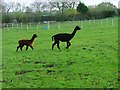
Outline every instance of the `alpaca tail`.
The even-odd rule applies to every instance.
[[[52,36],[52,41],[54,41],[54,36]]]

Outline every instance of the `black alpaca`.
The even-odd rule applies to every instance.
[[[52,36],[52,42],[54,39],[54,43],[52,45],[52,50],[57,43],[58,50],[59,48],[60,50],[59,42],[60,44],[60,40],[62,42],[66,42],[67,43],[67,47],[65,48],[69,48],[70,44],[71,45],[70,41],[74,36],[76,33],[76,31],[82,29],[78,26],[77,25],[74,29],[74,30],[71,34],[65,33],[57,34]]]
[[[17,46],[16,53],[20,47],[21,51],[22,51],[23,46],[26,45],[26,50],[28,50],[28,46],[30,46],[33,51],[33,49],[32,44],[34,40],[37,36],[35,33],[30,40],[19,40],[18,42],[19,46]]]

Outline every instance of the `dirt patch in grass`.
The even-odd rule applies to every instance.
[[[53,70],[47,70],[47,74],[52,74],[56,71]]]
[[[34,64],[45,64],[46,62],[39,61],[35,61]]]
[[[88,49],[84,47],[85,48],[81,48],[84,50]]]
[[[14,74],[16,75],[20,75],[23,74],[34,71],[35,70],[24,70],[20,71],[18,71]]]
[[[43,67],[47,68],[51,68],[55,66],[54,64],[49,64],[47,65],[43,65]]]
[[[0,79],[0,83],[4,83],[8,81],[3,80],[1,81]]]
[[[15,72],[15,75],[19,75],[24,74],[26,73],[35,71],[36,72],[42,72],[42,70],[37,70],[39,69],[35,70],[24,70]]]

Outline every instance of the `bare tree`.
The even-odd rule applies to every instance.
[[[66,2],[49,2],[53,10],[54,7],[56,9],[63,14],[64,10],[68,8],[67,7]]]
[[[2,5],[4,9],[4,12],[8,13],[11,12],[15,12],[13,13],[18,12],[24,12],[25,8],[26,7],[18,2],[17,3],[13,2],[8,2],[10,3],[3,3]]]
[[[70,1],[69,1],[65,3],[69,9],[73,9],[77,6],[78,2]]]
[[[11,10],[12,12],[14,7],[15,7],[15,3],[13,2],[9,2],[11,3],[6,3],[6,11],[8,14]]]
[[[25,12],[29,13],[32,12],[32,11],[31,7],[27,6],[25,8]]]
[[[17,2],[14,7],[13,12],[24,12],[25,8],[25,6],[18,2]]]
[[[33,11],[37,12],[41,12],[41,10],[43,3],[38,1],[36,1],[30,4],[30,5],[33,10]]]
[[[4,0],[1,0],[0,3],[0,13],[7,11],[6,10],[6,2],[5,4]]]
[[[49,4],[47,2],[43,2],[41,9],[43,11],[48,10],[49,6],[48,8]]]
[[[10,13],[8,12],[12,11],[13,8],[15,4],[14,2],[5,3],[4,0],[0,1],[1,2],[0,5],[1,12],[3,12]]]
[[[67,9],[75,9],[73,8],[77,7],[78,2],[70,1],[68,0],[67,2],[65,1],[53,2],[49,2],[51,7],[52,7],[53,10],[54,8],[58,10],[58,11],[62,13]]]

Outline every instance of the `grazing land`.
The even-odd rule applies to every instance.
[[[60,25],[60,29],[58,29],[58,23],[50,23],[49,26],[49,30],[44,30],[44,28],[45,24],[41,24],[36,29],[35,25],[28,28],[24,27],[26,26],[21,27],[20,26],[18,30],[18,27],[12,27],[4,28],[2,31],[2,74],[3,80],[2,87],[5,88],[60,88],[117,88],[118,86],[118,58],[117,54],[118,48],[118,22],[117,18],[109,18],[107,23],[106,24],[106,19],[102,21],[100,20],[95,21],[97,22],[91,21],[92,22],[87,21],[81,22],[76,21],[70,22],[61,22]],[[69,49],[66,49],[66,43],[60,43],[61,50],[59,50],[55,45],[54,50],[52,50],[52,46],[53,40],[52,42],[51,36],[55,34],[64,32],[68,33],[72,33],[73,30],[76,25],[80,25],[81,26],[81,30],[77,32],[75,36],[71,41],[71,45]],[[33,46],[34,50],[30,48],[26,51],[24,46],[22,53],[20,50],[16,53],[16,48],[18,45],[18,40],[21,39],[30,39],[34,33],[38,36],[33,43]],[[112,19],[114,19],[114,24],[113,26]]]

